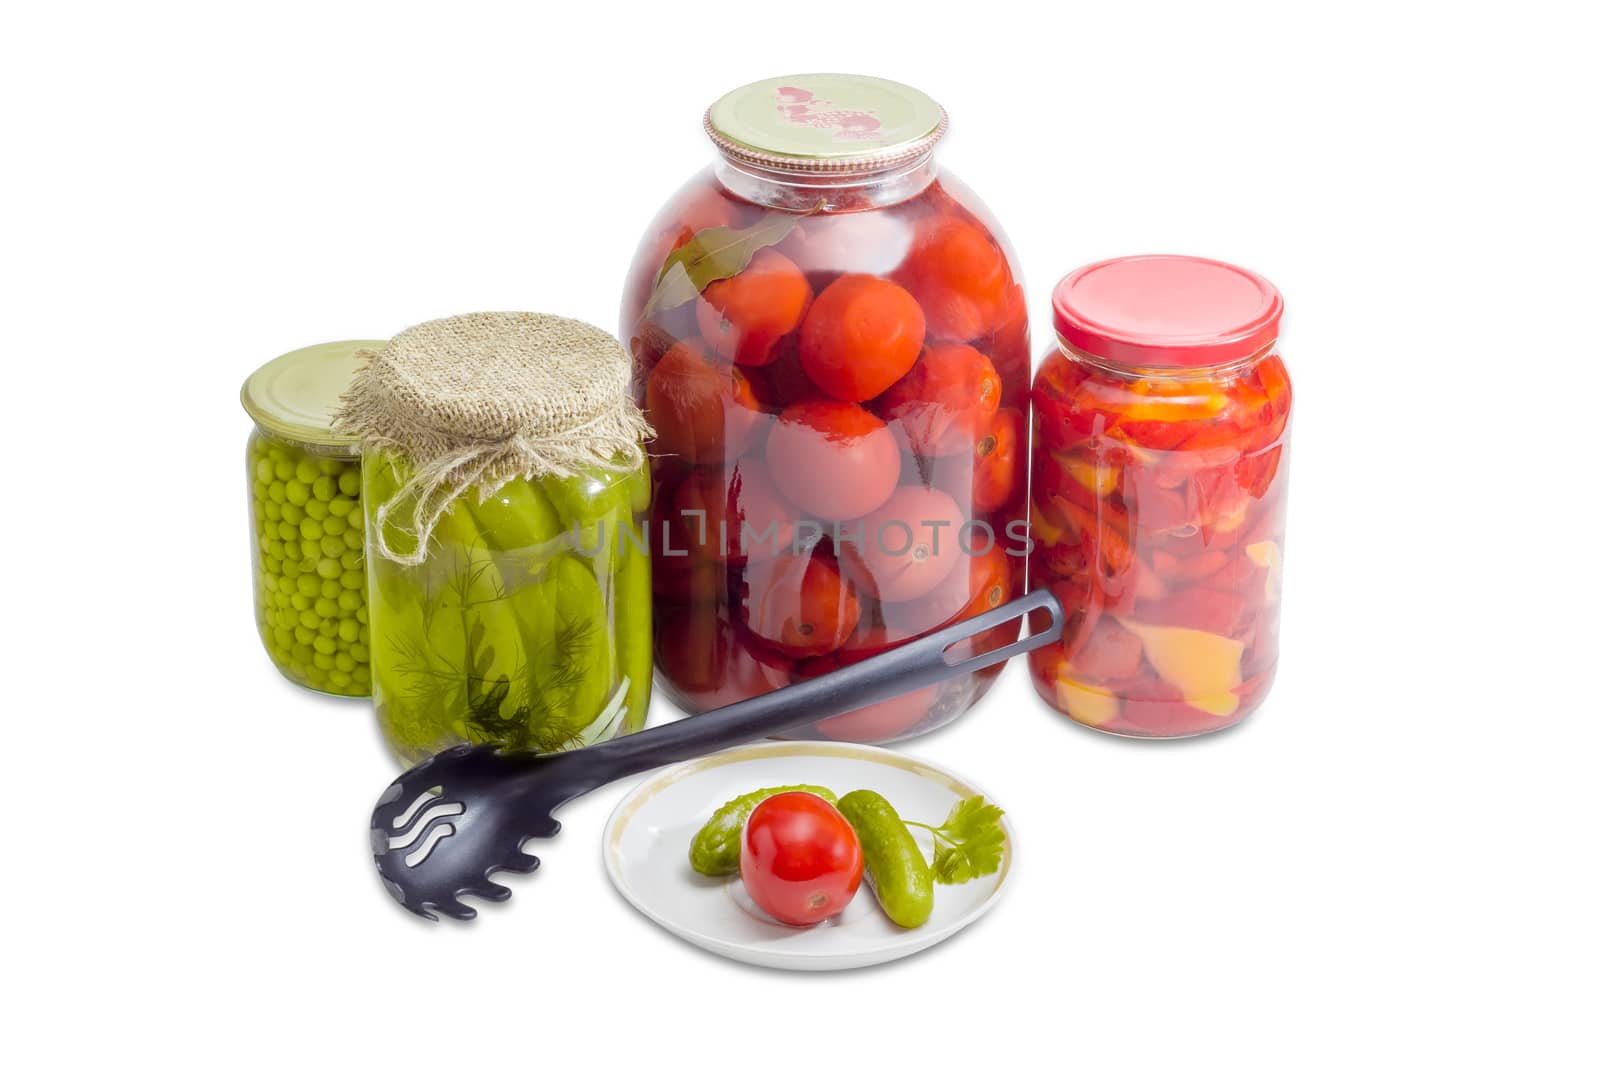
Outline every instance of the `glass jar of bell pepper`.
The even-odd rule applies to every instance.
[[[981,202],[935,162],[934,148],[947,127],[943,108],[915,88],[880,79],[842,75],[796,75],[743,86],[711,105],[704,124],[720,158],[669,201],[644,233],[624,293],[621,334],[633,349],[636,397],[657,434],[651,447],[657,664],[666,692],[688,711],[706,711],[839,668],[1011,599],[1021,591],[1026,550],[1026,427],[1030,349],[1021,275],[1005,237]],[[960,715],[990,687],[999,666],[820,722],[803,736],[884,744],[926,732]],[[1016,636],[1012,624],[984,636],[997,644]]]
[[[1050,587],[1062,601],[1069,620],[1061,642],[1030,654],[1035,688],[1049,704],[1081,724],[1119,735],[1168,738],[1209,733],[1236,723],[1260,706],[1277,664],[1291,386],[1276,344],[1283,303],[1273,285],[1250,271],[1213,260],[1154,254],[1110,260],[1078,269],[1060,282],[1052,300],[1059,346],[1044,359],[1034,380],[1029,587]]]

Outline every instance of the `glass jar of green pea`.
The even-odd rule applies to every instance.
[[[245,451],[250,492],[251,548],[256,624],[269,657],[287,678],[310,689],[341,696],[366,697],[371,694],[371,662],[365,562],[360,449],[356,441],[336,433],[331,425],[335,408],[359,362],[357,351],[383,344],[375,341],[340,341],[303,348],[278,357],[252,374],[241,391],[241,401],[255,423]]]

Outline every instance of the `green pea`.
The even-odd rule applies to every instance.
[[[313,647],[319,652],[332,656],[337,648],[337,643],[332,637],[326,636],[318,636],[313,642]]]
[[[332,655],[317,652],[313,656],[313,664],[318,668],[324,671],[332,670],[334,663]]]
[[[304,458],[299,461],[295,469],[294,478],[308,486],[314,483],[319,473],[315,463],[308,458]]]
[[[271,481],[273,477],[273,466],[270,460],[262,457],[255,462],[253,468],[255,477],[258,482],[266,483]]]
[[[353,590],[342,590],[336,594],[336,600],[341,610],[350,612],[353,620],[353,614],[362,602],[361,596]]]
[[[290,502],[281,505],[280,510],[281,520],[297,527],[302,523],[306,516],[303,508]]]
[[[345,498],[357,498],[361,490],[361,476],[359,471],[352,467],[340,473],[337,482],[339,491]]]
[[[885,914],[900,927],[915,928],[926,922],[933,908],[933,879],[929,865],[909,830],[888,801],[878,793],[868,790],[854,790],[837,802],[838,811],[849,821],[861,844],[867,878]]]
[[[307,645],[311,644],[317,636],[316,631],[314,627],[308,627],[302,624],[295,627],[293,631],[294,638],[297,643]]]
[[[715,877],[736,873],[739,869],[740,843],[743,828],[750,815],[761,801],[778,794],[788,792],[803,792],[815,795],[831,803],[836,801],[836,795],[828,788],[809,785],[794,785],[761,789],[736,797],[718,808],[691,840],[689,858],[692,869],[703,875]]]
[[[319,541],[322,536],[322,529],[320,524],[314,520],[307,518],[300,522],[299,531],[302,538],[308,541]]]
[[[326,557],[331,557],[336,559],[341,556],[347,547],[340,538],[325,535],[318,544],[320,553]]]
[[[318,502],[327,502],[333,499],[337,491],[335,481],[324,473],[312,483],[311,493]]]
[[[337,616],[338,608],[335,601],[327,598],[320,598],[315,601],[312,609],[319,618],[332,618]]]
[[[320,636],[331,638],[335,637],[337,633],[337,619],[332,617],[322,618],[318,624],[317,631]]]
[[[345,547],[354,550],[358,550],[362,549],[364,544],[363,535],[359,530],[345,530],[342,535],[342,539]]]
[[[296,464],[286,456],[275,462],[274,473],[278,481],[287,482],[295,477]]]
[[[328,502],[327,507],[330,514],[340,517],[344,517],[352,513],[355,507],[355,502],[345,497],[338,497]]]
[[[320,542],[307,540],[303,540],[299,542],[299,546],[302,557],[313,562],[320,560],[323,554],[320,546]]]
[[[318,561],[315,568],[316,574],[325,579],[337,579],[343,572],[338,560],[325,558]]]
[[[263,505],[262,511],[266,519],[274,524],[281,520],[282,516],[282,509],[280,504],[269,499]]]
[[[345,461],[331,457],[322,457],[317,464],[319,473],[326,476],[335,476],[346,467]]]
[[[286,484],[285,493],[288,501],[296,505],[305,505],[311,497],[310,489],[302,482],[296,481]]]
[[[365,661],[363,657],[357,656],[358,664],[352,673],[353,680],[357,685],[365,687],[371,684],[371,673],[369,668],[362,665]]]
[[[335,663],[335,668],[330,672],[329,677],[330,683],[342,689],[351,685],[353,679],[349,673],[337,667],[338,660],[336,656]]]
[[[327,504],[319,500],[310,499],[303,506],[306,515],[312,519],[319,521],[326,529],[330,520],[332,520]]]
[[[298,542],[286,539],[284,550],[286,556],[289,560],[296,561],[300,560],[304,557]]]
[[[298,529],[287,521],[279,522],[278,529],[278,533],[281,539],[287,542],[298,540]]]
[[[338,637],[347,644],[356,641],[359,631],[359,626],[353,618],[340,621],[338,629]]]
[[[268,489],[268,499],[274,503],[283,504],[287,499],[283,483],[274,482]]]
[[[350,652],[351,656],[359,664],[365,664],[369,662],[370,658],[369,650],[365,644],[358,644],[351,647]]]

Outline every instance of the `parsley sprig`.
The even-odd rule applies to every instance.
[[[939,884],[957,884],[996,873],[999,869],[1007,838],[999,822],[1004,812],[980,795],[960,800],[951,810],[944,823],[937,827],[909,820],[904,824],[928,830],[934,836],[934,856],[931,866],[934,879]]]

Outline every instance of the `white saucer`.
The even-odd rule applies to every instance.
[[[738,877],[707,878],[691,870],[687,859],[690,839],[717,808],[734,797],[760,788],[799,784],[826,786],[840,795],[857,788],[876,790],[890,801],[903,818],[938,825],[957,801],[977,794],[996,799],[948,771],[905,754],[865,745],[799,741],[752,744],[672,767],[642,783],[617,806],[604,829],[603,850],[607,870],[617,891],[638,910],[676,935],[707,950],[745,963],[790,970],[834,970],[869,966],[897,959],[937,944],[981,917],[997,900],[1012,865],[1014,844],[1009,820],[1002,820],[1008,844],[998,874],[959,885],[935,887],[935,906],[928,922],[913,931],[895,926],[880,910],[866,882],[842,914],[813,927],[797,928],[777,923],[754,906]],[[930,845],[925,831],[913,830],[922,844]]]

